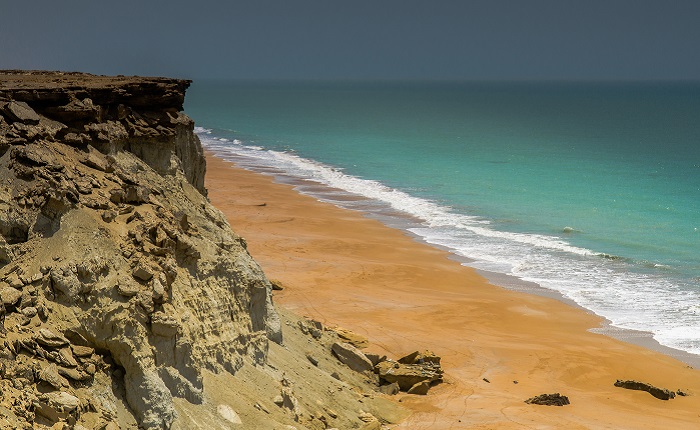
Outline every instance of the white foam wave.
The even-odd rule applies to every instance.
[[[195,126],[194,128],[194,132],[199,135],[204,134],[212,134],[213,130],[209,129],[203,127]]]

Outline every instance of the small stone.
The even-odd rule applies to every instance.
[[[59,374],[57,365],[54,362],[41,370],[39,374],[39,379],[49,384],[55,388],[58,389],[69,386],[68,381]]]
[[[74,355],[78,357],[89,357],[95,352],[94,348],[83,346],[75,345],[71,345],[71,349]]]
[[[167,298],[165,289],[162,283],[156,278],[154,278],[152,284],[153,300],[157,303],[161,304],[165,302]]]
[[[117,283],[116,287],[119,294],[125,297],[132,297],[138,294],[140,288],[138,284],[122,279]]]
[[[14,306],[18,303],[22,296],[22,292],[12,287],[7,287],[7,286],[0,289],[0,298],[5,306]]]
[[[317,358],[316,358],[312,355],[308,353],[307,352],[306,357],[309,361],[309,362],[315,366],[318,366],[319,362]]]
[[[60,356],[60,360],[61,362],[69,367],[75,367],[79,366],[73,355],[70,348],[66,347],[65,348],[61,348],[58,352],[59,356]]]
[[[41,304],[40,304],[36,306],[39,317],[44,321],[48,318],[49,310],[45,305]]]
[[[118,216],[118,212],[113,210],[107,210],[102,213],[102,220],[108,223],[112,222]]]
[[[284,404],[284,400],[282,396],[280,394],[273,399],[273,403],[280,407]]]
[[[152,292],[147,290],[142,290],[137,295],[137,303],[143,308],[146,313],[150,315],[155,311],[155,307],[153,299]]]
[[[79,398],[68,393],[63,391],[58,392],[54,392],[46,394],[50,405],[62,411],[67,412],[71,412],[75,410],[79,407],[80,403]]]
[[[64,336],[57,334],[50,330],[46,328],[41,328],[39,331],[38,336],[36,336],[36,341],[40,344],[52,348],[57,348],[69,344],[69,341]]]
[[[124,202],[132,204],[137,204],[146,203],[149,201],[150,191],[148,188],[138,185],[127,185],[125,191]]]
[[[25,308],[21,311],[24,316],[31,319],[32,318],[37,315],[38,312],[36,308],[31,306]]]
[[[90,375],[95,375],[95,374],[97,370],[95,364],[91,363],[90,363],[85,366],[85,372]]]
[[[220,416],[227,421],[233,424],[243,424],[241,418],[230,406],[221,404],[217,406],[217,411]]]
[[[12,273],[6,278],[6,282],[10,285],[9,286],[13,288],[20,289],[24,286],[24,284],[17,273]]]
[[[119,215],[123,215],[128,214],[134,211],[134,207],[129,205],[119,208],[119,212],[118,210]]]
[[[268,414],[270,414],[270,412],[265,406],[258,402],[254,404],[254,407],[259,410]]]
[[[110,201],[113,203],[118,204],[124,202],[125,198],[125,192],[121,189],[115,189],[110,191]]]
[[[82,381],[88,379],[89,375],[85,374],[74,368],[58,367],[58,373],[62,376],[77,381]]]
[[[133,271],[132,275],[136,278],[141,280],[145,282],[149,281],[154,275],[153,270],[149,266],[142,262],[140,262]]]

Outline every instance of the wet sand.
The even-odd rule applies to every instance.
[[[365,335],[372,342],[368,350],[397,358],[418,349],[428,349],[442,357],[446,382],[431,389],[427,397],[402,394],[393,397],[415,411],[398,429],[510,429],[533,428],[600,429],[700,429],[700,372],[665,354],[588,331],[601,325],[601,318],[551,298],[503,289],[493,285],[474,271],[449,258],[449,253],[418,242],[408,235],[354,211],[344,210],[297,193],[291,186],[275,183],[271,177],[247,171],[208,154],[207,186],[212,203],[225,213],[233,229],[247,240],[249,251],[268,275],[286,287],[274,295],[275,303],[303,315]],[[690,396],[661,401],[644,392],[613,387],[616,379],[634,379],[672,390],[684,389]],[[557,392],[569,397],[571,404],[563,407],[528,405],[523,400],[536,395]]]

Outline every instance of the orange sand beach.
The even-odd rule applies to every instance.
[[[247,240],[250,252],[270,278],[280,281],[286,288],[274,294],[275,303],[303,315],[365,335],[372,342],[368,350],[397,358],[418,349],[428,349],[441,356],[446,381],[430,390],[427,396],[400,394],[394,397],[414,412],[398,429],[700,429],[700,371],[661,353],[588,331],[601,325],[601,318],[551,298],[507,290],[491,284],[473,270],[449,259],[449,253],[420,243],[402,232],[356,212],[338,208],[297,193],[291,186],[275,183],[272,177],[250,172],[208,154],[207,186],[212,203],[225,213],[233,229]],[[681,389],[691,395],[664,401],[647,393],[614,387],[616,379],[634,379],[675,391]],[[563,407],[530,405],[523,400],[544,393],[560,393],[569,397],[571,404]]]

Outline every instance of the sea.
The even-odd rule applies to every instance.
[[[276,176],[279,181],[294,184],[298,191],[349,209],[360,210],[437,247],[448,249],[460,262],[488,273],[509,275],[554,292],[607,319],[613,327],[650,333],[661,345],[700,355],[700,82],[407,82],[361,81],[313,82],[195,81],[188,93],[185,110],[196,122],[196,130],[205,148],[250,170]]]

